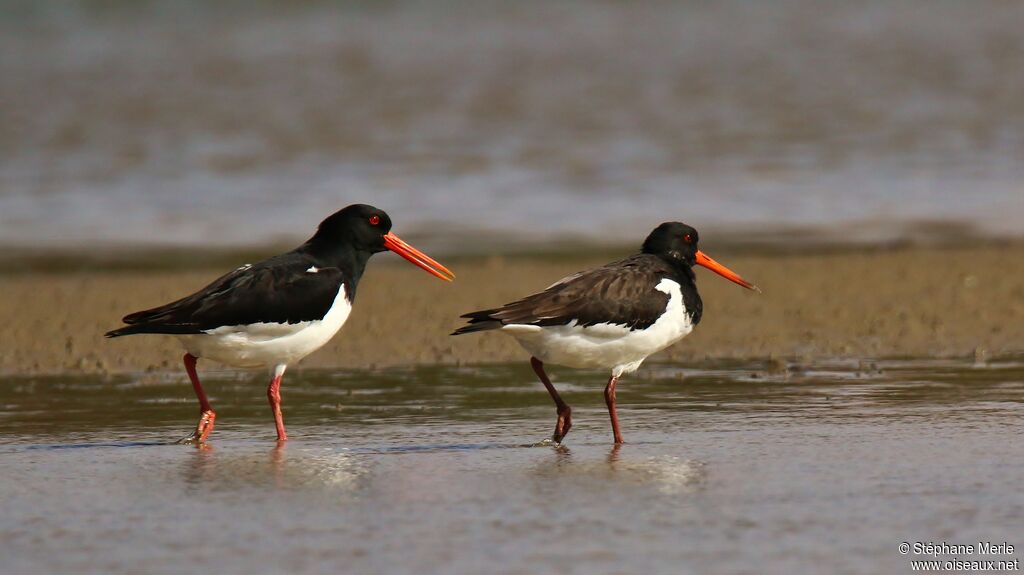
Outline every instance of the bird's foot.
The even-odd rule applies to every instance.
[[[181,445],[194,445],[199,446],[201,443],[197,437],[196,433],[194,433],[178,440],[174,443]]]
[[[216,414],[212,410],[202,411],[199,422],[197,423],[196,430],[190,435],[176,442],[179,444],[201,446],[205,444],[209,434],[213,431],[216,417]]]
[[[555,444],[560,444],[572,427],[571,407],[567,405],[558,409],[558,417],[552,439]]]

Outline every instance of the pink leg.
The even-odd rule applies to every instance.
[[[283,421],[283,417],[280,405],[281,401],[280,387],[286,367],[285,365],[280,365],[275,368],[273,377],[267,391],[269,403],[274,416],[277,435],[277,441],[282,442],[287,440],[287,435]]]
[[[200,418],[195,430],[192,435],[181,440],[179,443],[198,444],[203,444],[214,429],[216,415],[212,408],[202,387],[196,371],[197,358],[187,352],[183,358],[184,364],[192,384],[200,405]]]
[[[552,439],[552,440],[559,444],[572,427],[571,408],[562,399],[550,381],[543,368],[543,363],[535,357],[531,357],[531,365],[540,380],[545,386],[555,403],[558,417]]]
[[[609,380],[604,393],[607,407],[609,412],[614,438],[615,445],[624,443],[620,432],[616,408],[616,391],[617,377],[612,376]]]

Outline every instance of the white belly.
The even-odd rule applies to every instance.
[[[189,353],[199,358],[209,359],[235,367],[270,367],[293,363],[320,348],[332,338],[346,321],[351,309],[343,284],[324,319],[290,324],[268,323],[234,326],[224,326],[199,334],[178,336]]]
[[[545,327],[517,324],[505,325],[502,331],[516,338],[522,347],[543,362],[578,368],[609,368],[616,377],[636,370],[646,357],[671,345],[690,333],[694,328],[685,309],[679,283],[663,278],[655,288],[670,295],[665,311],[654,324],[642,330],[629,330],[626,326],[614,324],[600,324],[584,327],[577,326],[575,322],[560,326],[549,326]]]

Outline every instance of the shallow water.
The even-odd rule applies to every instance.
[[[511,573],[905,572],[911,559],[896,552],[901,541],[972,543],[985,539],[1022,546],[1024,447],[1020,440],[1024,363],[1006,362],[977,366],[955,361],[893,361],[874,364],[851,362],[798,367],[711,363],[696,368],[654,363],[620,385],[619,400],[626,445],[613,449],[602,399],[601,374],[554,369],[557,385],[574,409],[575,425],[564,446],[533,445],[550,433],[554,409],[527,366],[417,368],[363,373],[290,373],[283,388],[290,443],[276,449],[261,378],[210,375],[207,388],[220,417],[208,449],[168,444],[188,432],[197,411],[185,376],[9,379],[0,386],[0,548],[5,572],[150,573],[212,572]]]
[[[246,245],[305,238],[325,214],[357,200],[389,209],[401,234],[424,237],[426,247],[466,248],[465,234],[482,232],[500,246],[573,235],[592,240],[636,243],[639,233],[672,216],[707,229],[741,230],[813,226],[837,240],[886,241],[919,220],[953,220],[977,225],[990,234],[1020,236],[1024,208],[1019,183],[1024,177],[1024,4],[996,0],[827,3],[806,0],[630,3],[610,2],[316,2],[43,2],[15,0],[0,5],[0,244],[78,246],[81,242]],[[939,228],[941,240],[963,230]]]

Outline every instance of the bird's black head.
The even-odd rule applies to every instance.
[[[391,232],[392,222],[387,213],[375,207],[363,204],[354,204],[336,212],[321,222],[316,233],[302,248],[320,254],[333,254],[337,257],[357,262],[358,270],[362,269],[370,255],[387,250],[392,251],[438,278],[450,281],[454,278],[454,274],[442,265],[404,241]]]
[[[345,245],[362,252],[375,253],[387,250],[384,237],[390,232],[392,225],[391,219],[384,211],[369,205],[361,204],[353,204],[338,211],[328,217],[321,222],[312,241],[340,245]]]
[[[697,245],[699,237],[697,231],[692,227],[679,222],[665,222],[656,227],[648,236],[642,245],[642,252],[657,255],[671,261],[682,263],[692,267],[696,262]]]
[[[684,265],[688,269],[695,265],[700,265],[744,287],[760,292],[758,288],[738,275],[701,252],[697,247],[699,236],[697,231],[690,226],[679,222],[665,222],[656,227],[648,236],[644,242],[642,248],[643,253],[652,254],[679,265]]]

